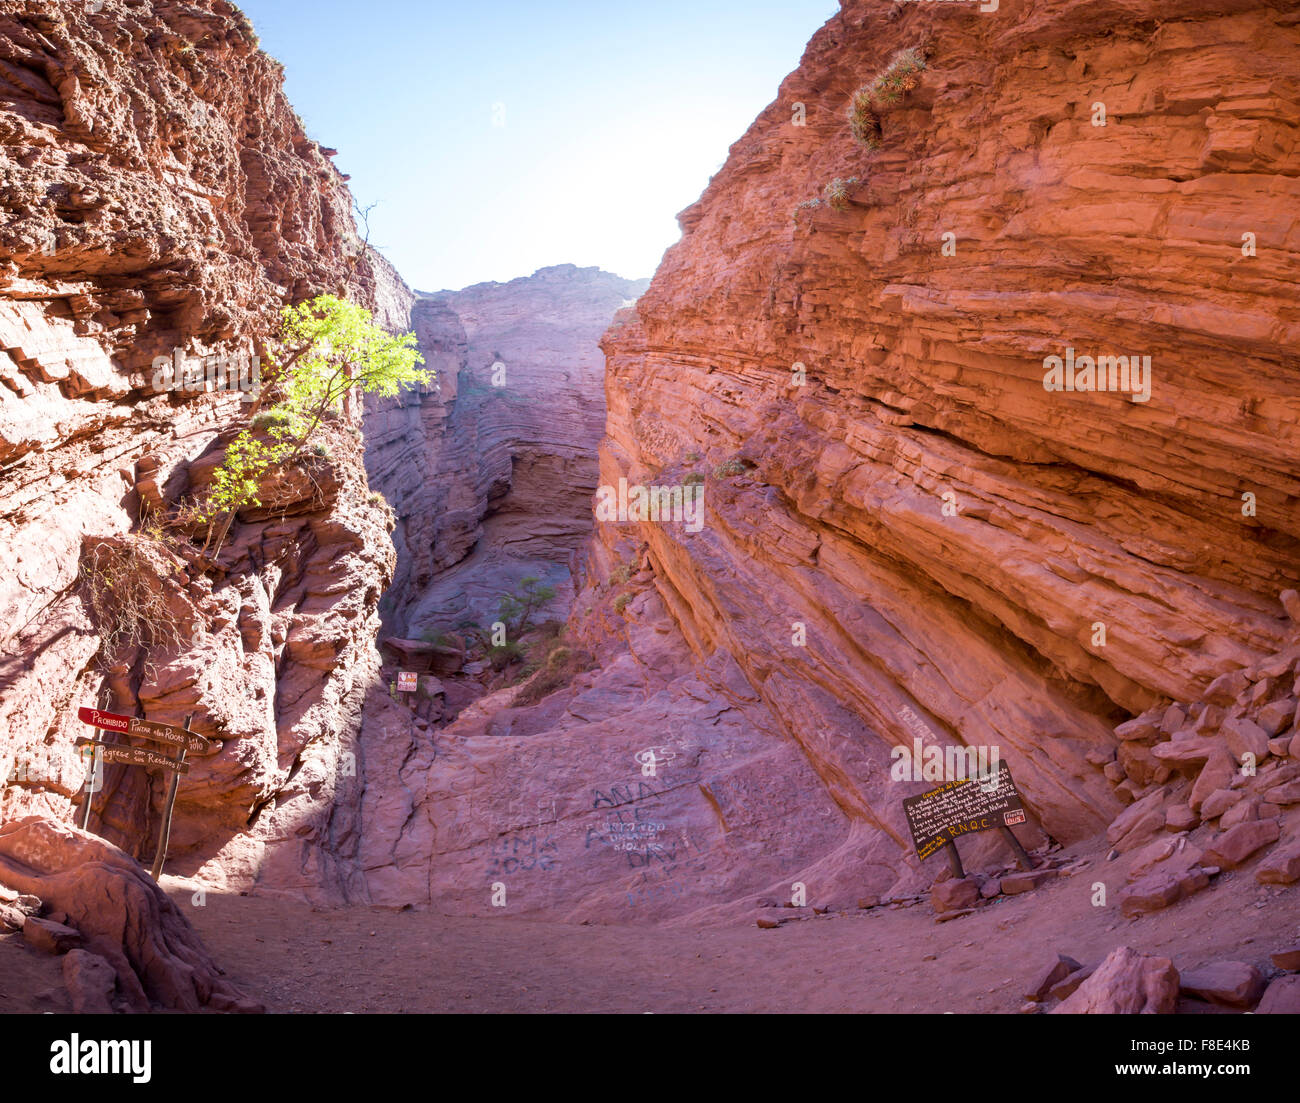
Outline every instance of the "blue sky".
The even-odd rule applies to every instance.
[[[312,138],[341,152],[336,160],[362,206],[378,203],[371,216],[372,238],[414,288],[430,291],[511,279],[553,264],[596,265],[630,278],[652,275],[665,249],[679,237],[675,214],[695,201],[737,140],[798,63],[808,38],[839,8],[836,0],[553,0],[480,0],[454,4],[433,0],[237,0],[256,26],[263,48],[285,64],[287,92]]]

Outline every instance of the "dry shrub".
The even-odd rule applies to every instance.
[[[584,650],[569,647],[556,637],[537,671],[525,684],[515,699],[515,707],[536,704],[552,693],[569,684],[578,674],[592,669],[595,664],[593,656]]]
[[[160,650],[180,650],[188,641],[187,627],[189,604],[183,593],[184,583],[176,577],[184,570],[185,562],[168,547],[168,538],[143,534],[86,539],[79,567],[79,589],[93,627],[101,639],[100,660],[108,668],[139,649],[147,654]]]

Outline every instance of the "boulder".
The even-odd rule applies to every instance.
[[[1188,718],[1187,713],[1182,707],[1176,704],[1172,704],[1165,710],[1160,723],[1159,730],[1166,735],[1171,735],[1183,727],[1186,723]]]
[[[1205,849],[1205,861],[1222,869],[1232,869],[1240,865],[1259,850],[1277,841],[1280,836],[1280,830],[1276,821],[1255,821],[1239,824],[1216,836]]]
[[[1263,794],[1264,801],[1275,805],[1285,806],[1300,803],[1300,778],[1266,790]]]
[[[1188,805],[1194,810],[1199,811],[1202,805],[1213,793],[1228,788],[1237,775],[1237,764],[1225,749],[1220,748],[1215,750],[1202,769],[1192,789]]]
[[[1126,918],[1133,918],[1163,909],[1209,886],[1209,876],[1202,867],[1192,867],[1188,869],[1156,869],[1121,890],[1118,901],[1121,912]]]
[[[1200,821],[1200,817],[1186,804],[1179,804],[1175,805],[1167,810],[1165,826],[1167,831],[1178,832],[1187,831],[1195,827]]]
[[[1300,593],[1293,589],[1287,589],[1279,594],[1279,599],[1285,611],[1295,625],[1300,626]]]
[[[1219,706],[1207,705],[1197,717],[1192,726],[1197,735],[1204,736],[1212,735],[1218,731],[1226,715],[1225,710]]]
[[[1256,869],[1256,880],[1263,884],[1292,884],[1300,879],[1300,838],[1293,840],[1269,853]]]
[[[1163,717],[1163,710],[1150,710],[1117,726],[1114,730],[1116,736],[1122,741],[1154,741],[1160,733],[1159,728],[1160,721]]]
[[[1273,965],[1277,968],[1292,972],[1300,971],[1300,942],[1283,950],[1272,953],[1270,959]]]
[[[254,1011],[262,1008],[244,997],[225,980],[184,915],[135,860],[107,842],[67,824],[35,816],[0,827],[0,881],[40,897],[51,909],[66,912],[90,951],[112,964],[122,996],[130,1010],[148,1012],[153,1002],[171,1010],[198,1011],[205,1008]]]
[[[1107,830],[1107,840],[1116,849],[1124,853],[1141,845],[1164,828],[1165,818],[1163,807],[1164,794],[1163,790],[1156,790],[1126,808],[1111,824]]]
[[[1039,869],[1031,871],[1016,871],[1003,875],[1001,879],[1001,892],[1006,895],[1012,895],[1024,893],[1036,889],[1046,882],[1059,876],[1059,871],[1054,869]]]
[[[111,1002],[116,988],[117,975],[112,965],[106,959],[82,949],[73,949],[63,958],[63,979],[71,1000],[73,1013],[78,1014],[112,1014],[114,1009]]]
[[[1200,813],[1204,820],[1216,819],[1225,813],[1243,799],[1244,794],[1239,791],[1228,789],[1219,789],[1209,796],[1201,806]]]
[[[1179,976],[1170,959],[1140,954],[1130,947],[1122,946],[1113,951],[1079,987],[1075,992],[1053,1010],[1053,1014],[1168,1014],[1174,1010],[1179,990]]]
[[[1083,967],[1072,958],[1058,953],[1056,959],[1041,972],[1036,980],[1023,995],[1026,1000],[1040,1002],[1047,998],[1049,992],[1064,979]]]
[[[1277,1014],[1300,1015],[1300,975],[1291,975],[1278,978],[1270,983],[1256,1010],[1256,1014]]]
[[[22,928],[22,934],[27,943],[39,950],[53,954],[65,953],[81,945],[83,941],[82,933],[74,928],[42,918],[28,916]]]
[[[1095,971],[1096,965],[1081,967],[1070,974],[1049,990],[1048,998],[1054,1000],[1064,1000],[1074,993]]]
[[[979,884],[970,877],[962,879],[951,879],[937,883],[931,888],[931,900],[934,910],[938,913],[960,910],[972,907],[981,898]]]
[[[1258,1003],[1265,990],[1266,982],[1260,971],[1247,963],[1223,960],[1183,973],[1180,982],[1181,992],[1214,1003],[1241,1009],[1249,1009]]]
[[[1271,737],[1275,737],[1291,727],[1296,715],[1296,701],[1288,697],[1273,702],[1263,707],[1257,715],[1255,723]]]
[[[1257,763],[1269,754],[1268,743],[1270,735],[1255,723],[1244,717],[1234,717],[1225,721],[1220,730],[1221,735],[1229,751],[1241,762],[1247,753],[1254,755]]]
[[[1231,706],[1240,694],[1248,688],[1249,681],[1244,671],[1239,669],[1219,676],[1210,683],[1202,697],[1209,705]]]
[[[1206,739],[1192,737],[1159,744],[1151,752],[1154,758],[1165,765],[1189,774],[1196,773],[1208,760],[1219,744],[1217,738]]]
[[[1219,828],[1225,831],[1235,826],[1260,819],[1259,810],[1262,801],[1257,797],[1248,796],[1232,805],[1219,819]]]

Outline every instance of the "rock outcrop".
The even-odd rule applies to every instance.
[[[848,815],[908,841],[891,812],[901,794],[884,779],[891,746],[909,746],[920,728],[942,743],[998,747],[1039,825],[1062,842],[1084,838],[1107,824],[1140,787],[1117,793],[1104,771],[1119,720],[1170,702],[1200,702],[1218,677],[1287,667],[1258,693],[1287,698],[1297,627],[1278,602],[1300,575],[1300,489],[1291,460],[1300,432],[1295,392],[1297,332],[1284,285],[1300,248],[1283,215],[1298,195],[1294,58],[1300,24],[1277,6],[1195,2],[1172,15],[1155,3],[1128,3],[1121,31],[1060,1],[1034,5],[1008,37],[1006,19],[948,6],[844,3],[693,208],[648,291],[607,335],[609,427],[600,480],[674,485],[703,476],[708,521],[698,534],[668,523],[636,526],[658,589],[699,659],[727,652]],[[1082,354],[1151,356],[1150,396],[1045,389],[1045,357]],[[928,58],[918,83],[883,117],[877,150],[856,143],[845,118],[850,98],[909,47]],[[835,178],[854,179],[843,199],[796,211]],[[630,529],[601,524],[607,566]],[[1258,56],[1235,45],[1246,34],[1270,43]]]
[[[65,981],[77,1013],[110,1013],[115,999],[123,1008],[142,1013],[154,1006],[189,1012],[204,1010],[255,1012],[263,1009],[228,983],[181,912],[140,865],[107,842],[68,825],[33,817],[0,827],[0,882],[35,897],[65,921],[46,925],[68,930],[86,941],[86,948],[70,948],[64,963]],[[44,921],[28,917],[24,929]]]
[[[213,568],[197,563],[193,547],[161,539],[148,522],[206,483],[247,407],[234,385],[197,391],[160,388],[154,358],[205,360],[209,371],[259,350],[283,304],[346,287],[390,322],[403,316],[411,294],[356,235],[345,179],[310,138],[283,95],[281,66],[260,52],[247,20],[225,0],[107,0],[91,5],[5,0],[0,5],[0,382],[0,776],[0,823],[32,814],[68,820],[79,807],[86,767],[74,747],[81,704],[193,726],[216,743],[217,754],[193,759],[177,803],[170,868],[204,871],[231,884],[265,883],[295,890],[330,883],[350,833],[334,791],[352,784],[347,747],[367,685],[376,675],[377,603],[393,569],[387,510],[369,495],[356,430],[335,426],[330,456],[311,459],[266,488],[263,510],[245,510]],[[106,768],[90,827],[132,855],[153,857],[165,778],[131,767]],[[108,562],[139,567],[157,599],[146,626],[162,639],[150,652],[127,649],[106,663],[105,637],[123,626],[93,612],[86,600],[85,570]]]

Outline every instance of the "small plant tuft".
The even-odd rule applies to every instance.
[[[743,475],[756,468],[757,465],[748,460],[739,457],[735,457],[716,468],[713,474],[715,479],[731,478]]]
[[[861,87],[853,96],[848,116],[851,132],[857,141],[871,150],[879,148],[882,131],[880,117],[886,110],[900,103],[906,92],[915,88],[919,82],[919,74],[927,68],[925,56],[919,48],[901,50],[874,80]]]
[[[855,176],[847,179],[836,177],[824,188],[824,197],[828,206],[837,211],[846,211],[850,209],[850,203],[847,192],[861,181]]]

